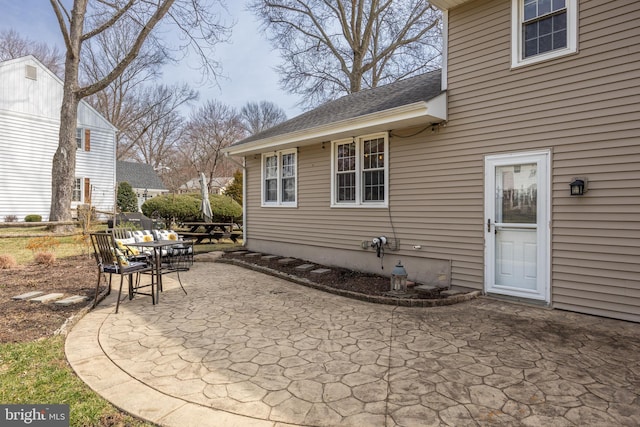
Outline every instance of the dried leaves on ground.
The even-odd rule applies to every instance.
[[[84,308],[95,295],[95,288],[97,280],[97,270],[95,260],[91,255],[84,255],[59,259],[51,266],[34,263],[0,270],[0,310],[2,314],[0,318],[0,343],[21,342],[26,342],[52,335],[64,325],[67,319]],[[55,293],[61,293],[66,297],[77,295],[88,297],[88,301],[78,303],[68,306],[61,306],[56,304],[14,300],[12,297],[34,291],[39,291],[46,294]]]

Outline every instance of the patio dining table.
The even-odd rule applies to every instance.
[[[163,274],[172,272],[175,270],[169,270],[163,273],[162,264],[162,248],[168,248],[184,244],[184,241],[172,240],[156,240],[158,241],[140,242],[136,242],[134,246],[141,248],[148,248],[153,249],[154,259],[154,265],[153,274],[155,275],[157,284],[156,291],[156,304],[159,303],[159,295],[162,290],[162,278]],[[181,282],[180,285],[186,293]]]

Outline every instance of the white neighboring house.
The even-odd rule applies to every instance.
[[[42,216],[43,221],[48,221],[51,203],[52,181],[51,177],[53,157],[58,147],[61,105],[63,94],[63,82],[32,55],[0,62],[0,144],[2,156],[2,166],[0,170],[0,221],[13,214],[21,221],[28,214],[37,214]],[[71,208],[75,211],[79,205],[91,203],[97,211],[113,212],[115,197],[115,168],[116,128],[87,103],[81,100],[78,108],[76,174],[75,186]]]

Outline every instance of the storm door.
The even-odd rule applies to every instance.
[[[486,292],[524,298],[549,301],[548,245],[549,237],[549,180],[548,176],[549,160],[549,152],[530,153],[492,156],[485,157],[485,288]]]

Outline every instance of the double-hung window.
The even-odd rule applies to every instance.
[[[262,155],[262,206],[297,206],[297,151],[294,149],[275,152]]]
[[[75,178],[74,183],[74,187],[72,195],[72,201],[75,202],[82,202],[82,193],[83,189],[82,182],[82,178]]]
[[[338,207],[386,207],[388,203],[388,134],[377,134],[368,136],[333,142],[332,149],[332,207]]]
[[[512,0],[512,67],[516,67],[577,52],[577,0]]]
[[[76,146],[78,150],[90,151],[90,129],[84,128],[76,128]]]

